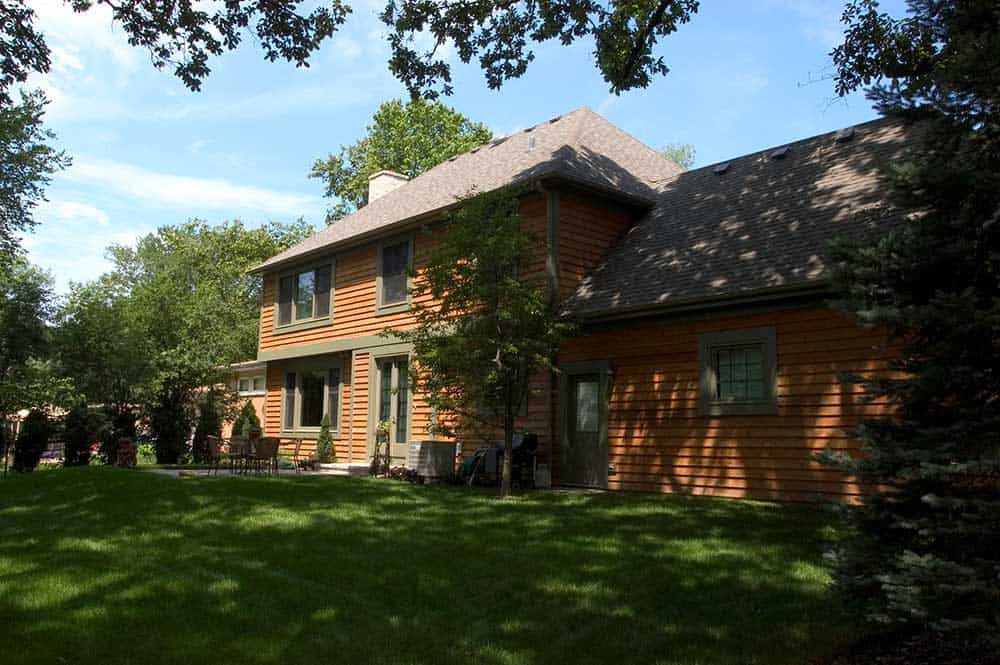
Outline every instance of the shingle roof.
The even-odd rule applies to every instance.
[[[332,225],[256,267],[255,272],[274,267],[369,235],[446,208],[470,193],[488,191],[510,184],[542,177],[557,176],[651,202],[655,199],[661,185],[681,171],[676,165],[587,108],[581,108],[507,137],[501,138],[442,163]]]
[[[775,147],[728,161],[727,170],[714,165],[683,173],[664,185],[653,210],[632,228],[592,274],[585,279],[567,304],[573,310],[582,314],[626,312],[633,309],[685,303],[779,287],[796,287],[822,283],[830,274],[824,251],[829,240],[838,235],[853,236],[900,221],[902,213],[888,203],[889,192],[880,172],[903,148],[906,134],[901,126],[886,119],[858,125],[850,139],[839,143],[834,132],[792,143],[785,154],[777,157]]]

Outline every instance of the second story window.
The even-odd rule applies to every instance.
[[[410,262],[411,243],[408,239],[382,246],[380,254],[379,277],[379,307],[403,304],[407,302],[408,290],[408,270]]]
[[[315,320],[330,316],[331,282],[332,270],[330,265],[322,265],[309,269],[280,277],[278,287],[278,325],[286,325],[296,322]]]

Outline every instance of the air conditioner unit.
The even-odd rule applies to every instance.
[[[447,477],[453,474],[455,470],[456,450],[456,443],[433,441],[419,441],[410,444],[406,461],[406,467],[416,471],[417,475],[426,478],[440,478]]]

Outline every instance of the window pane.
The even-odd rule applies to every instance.
[[[321,317],[328,316],[330,312],[331,282],[331,270],[330,266],[324,266],[316,269],[315,274],[315,317]]]
[[[380,398],[379,417],[380,421],[385,422],[389,421],[391,417],[391,396],[392,386],[391,384],[392,364],[387,362],[380,365]]]
[[[408,361],[397,361],[397,379],[398,383],[397,396],[397,408],[396,441],[398,443],[407,442],[408,412],[409,401],[408,372]]]
[[[254,377],[253,382],[253,390],[259,392],[265,391],[265,381],[264,377]]]
[[[407,276],[406,272],[409,264],[409,242],[405,241],[398,244],[384,247],[381,255],[382,259],[381,274],[382,286],[381,301],[382,305],[404,302],[406,298]]]
[[[599,384],[595,381],[577,381],[576,386],[575,402],[576,412],[576,432],[597,432],[599,419]]]
[[[323,418],[325,389],[325,381],[324,372],[304,372],[301,378],[301,392],[302,400],[300,422],[301,427],[319,427]]]
[[[290,323],[292,312],[292,300],[294,281],[292,276],[281,277],[279,284],[278,313],[278,325]]]
[[[296,384],[296,375],[293,371],[286,374],[285,387],[284,412],[284,429],[289,430],[294,429],[295,400]]]
[[[721,400],[740,402],[757,401],[764,399],[763,356],[763,350],[759,344],[718,350],[714,353],[717,388],[717,398]]]
[[[315,282],[315,275],[314,271],[308,271],[297,275],[295,302],[295,315],[296,319],[304,319],[313,317],[313,306]]]
[[[328,387],[328,411],[331,428],[336,429],[339,427],[339,411],[340,379],[340,368],[334,368],[329,370]]]
[[[238,390],[241,392],[247,392],[251,390],[252,385],[250,379],[242,378],[239,381]]]

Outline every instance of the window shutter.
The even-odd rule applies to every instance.
[[[333,368],[329,370],[328,387],[328,412],[331,429],[339,429],[339,399],[341,383],[341,373],[339,368]]]
[[[331,292],[331,267],[328,265],[317,268],[315,272],[315,314],[316,318],[328,316],[330,312]]]
[[[294,276],[281,277],[279,283],[278,312],[278,324],[283,325],[291,322],[292,308],[292,300],[294,280]]]

